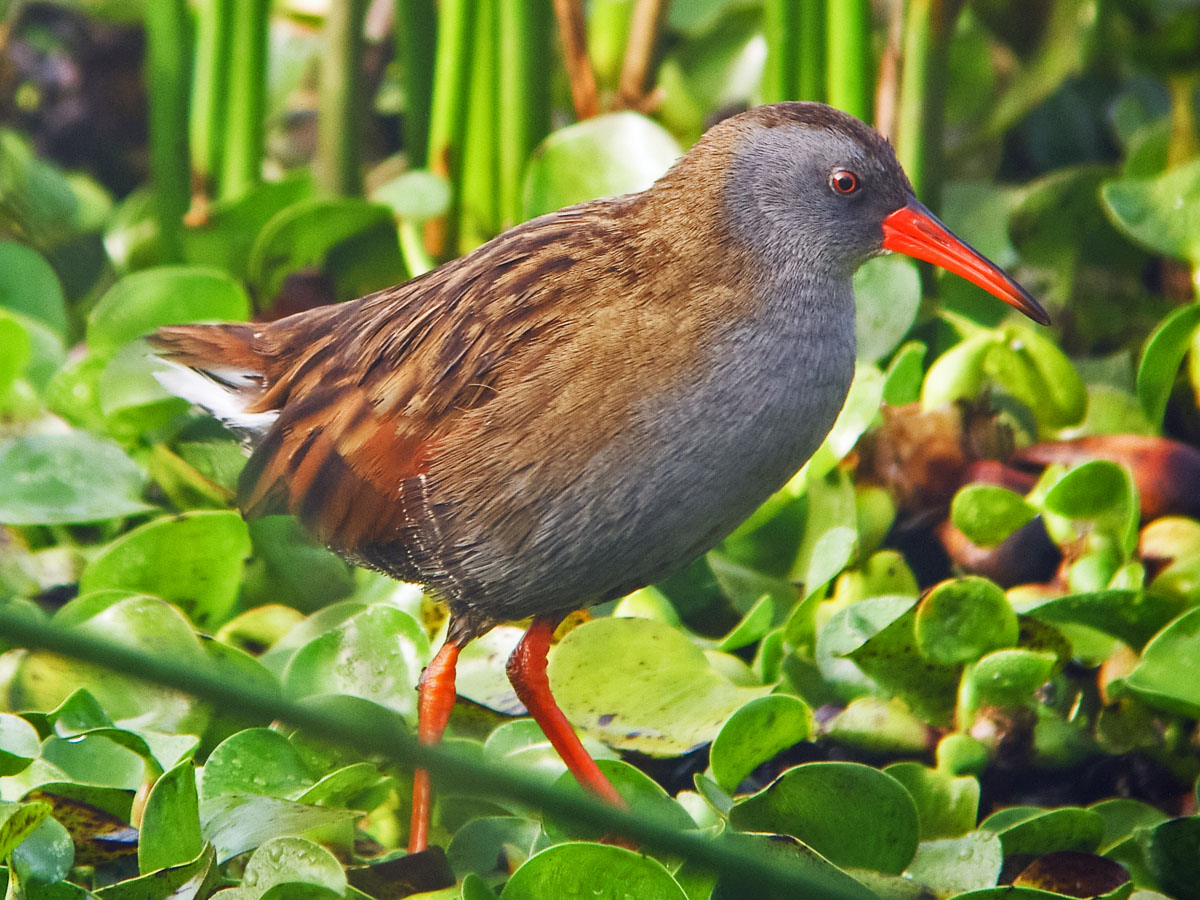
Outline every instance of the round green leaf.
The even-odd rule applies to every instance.
[[[714,739],[710,751],[710,768],[717,783],[727,791],[733,792],[744,778],[759,765],[771,759],[784,750],[808,738],[812,732],[813,723],[811,710],[801,699],[789,695],[777,694],[758,698],[741,707],[728,719]]]
[[[351,810],[306,805],[282,799],[257,795],[252,796],[227,794],[214,798],[206,798],[200,803],[202,835],[215,847],[218,862],[223,863],[240,854],[283,836],[298,835],[314,829],[348,823],[360,817],[361,813]]]
[[[66,338],[68,331],[68,314],[62,287],[53,268],[38,252],[24,245],[7,241],[0,241],[0,307],[21,313],[48,325],[59,337]]]
[[[1135,649],[1139,649],[1172,619],[1182,611],[1183,603],[1182,598],[1150,591],[1113,589],[1040,599],[1020,607],[1020,612],[1042,621],[1080,624],[1120,639]]]
[[[1018,624],[1016,615],[1000,587],[986,578],[968,577],[944,582],[933,589],[918,605],[915,623],[917,645],[923,658],[939,664],[950,665],[975,661],[991,651],[1015,645],[1018,637]]]
[[[428,639],[420,625],[410,616],[395,608],[380,604],[364,609],[308,643],[290,659],[282,679],[287,693],[295,698],[332,693],[346,694],[375,702],[398,712],[411,722],[416,717],[416,687],[422,669],[430,654]]]
[[[922,842],[943,838],[956,838],[967,834],[976,824],[981,785],[976,778],[968,776],[954,776],[942,771],[931,769],[915,762],[903,762],[887,766],[883,771],[899,781],[908,791],[916,805],[920,827],[920,838]]]
[[[186,266],[161,266],[123,277],[104,294],[88,316],[86,335],[89,350],[100,355],[109,355],[126,343],[163,325],[216,320],[246,320],[251,312],[250,300],[240,283],[220,270]]]
[[[919,273],[915,262],[902,256],[892,255],[873,259],[858,269],[853,280],[856,307],[857,357],[861,361],[877,362],[893,350],[908,332],[914,322],[921,299],[921,287]]]
[[[1001,706],[1014,706],[1030,701],[1034,692],[1048,680],[1057,662],[1057,657],[1054,653],[1020,649],[999,650],[983,657],[971,671],[970,676],[980,702]]]
[[[954,497],[951,507],[951,517],[954,524],[975,544],[981,547],[996,547],[1015,531],[1031,521],[1037,514],[1037,510],[1020,495],[1001,486],[988,484],[969,484],[960,489]]]
[[[46,818],[30,835],[13,850],[10,858],[14,871],[22,882],[34,882],[49,884],[61,881],[66,877],[74,861],[74,847],[71,836],[64,826],[52,818]]]
[[[677,829],[690,829],[696,826],[688,813],[668,795],[660,785],[640,770],[620,760],[602,759],[596,763],[624,799],[632,812],[645,818],[658,820]],[[548,839],[554,842],[574,840],[600,840],[604,831],[549,816],[543,816],[543,828]],[[556,787],[565,793],[581,797],[586,794],[572,774],[564,772],[556,782]]]
[[[987,831],[972,831],[958,838],[925,841],[920,844],[916,854],[905,873],[906,877],[933,890],[940,896],[950,896],[967,891],[990,887],[996,885],[1003,863],[1003,849],[999,836]]]
[[[1138,665],[1124,680],[1124,684],[1152,706],[1200,719],[1200,608],[1191,610],[1174,620],[1146,645]]]
[[[136,791],[146,778],[146,766],[142,757],[136,752],[100,734],[93,733],[67,739],[55,736],[48,738],[43,747],[42,756],[76,781],[102,786]]]
[[[0,713],[0,777],[12,775],[24,770],[40,753],[40,741],[37,731],[24,719],[8,713]]]
[[[0,858],[7,859],[14,849],[33,833],[52,812],[52,807],[44,802],[25,802],[21,803],[0,801]]]
[[[1200,853],[1196,852],[1200,844],[1200,816],[1193,815],[1170,820],[1138,833],[1138,842],[1141,847],[1149,872],[1162,890],[1181,900],[1194,900],[1200,896]]]
[[[567,718],[577,727],[615,747],[662,755],[680,754],[712,740],[730,714],[751,699],[769,693],[771,687],[737,687],[710,665],[703,652],[678,630],[648,619],[595,619],[571,631],[551,652],[548,669],[553,692]]]
[[[1175,310],[1158,324],[1147,340],[1138,365],[1136,386],[1138,399],[1148,422],[1157,428],[1161,426],[1166,409],[1180,366],[1200,327],[1200,303],[1194,303]]]
[[[659,178],[683,152],[669,132],[649,118],[633,112],[618,112],[593,117],[555,131],[538,147],[528,166],[524,187],[524,208],[526,217],[531,218],[583,201],[643,190]]]
[[[887,368],[882,400],[890,406],[900,406],[917,401],[920,397],[921,385],[924,373],[924,359],[927,352],[927,346],[919,341],[910,341],[896,352]]]
[[[6,396],[15,382],[25,371],[32,357],[32,341],[26,329],[18,319],[0,310],[0,403],[6,403]]]
[[[254,794],[283,798],[302,793],[313,784],[312,774],[293,745],[284,735],[266,728],[250,728],[232,735],[215,748],[204,766],[200,789],[205,800],[225,794]]]
[[[540,824],[534,820],[509,816],[487,816],[471,820],[456,832],[446,851],[447,860],[454,872],[460,875],[475,873],[481,876],[488,876],[495,872],[506,846],[514,847],[527,857],[531,854],[540,834]]]
[[[922,408],[928,411],[947,405],[961,399],[975,399],[983,387],[985,372],[984,367],[988,354],[997,344],[997,338],[991,331],[972,336],[956,344],[933,362],[925,376],[920,397]]]
[[[0,441],[0,522],[10,525],[63,524],[94,522],[134,515],[153,509],[140,498],[147,479],[142,471],[117,445],[80,431],[73,431],[65,434],[33,435]]]
[[[1083,418],[1087,404],[1086,387],[1071,361],[1054,341],[1035,330],[1021,325],[1010,325],[1003,330],[1003,339],[991,347],[984,360],[985,371],[1004,389],[1030,408],[1041,428],[1053,430],[1076,424]]]
[[[544,900],[555,897],[588,897],[597,900],[628,900],[632,897],[642,900],[687,900],[686,895],[668,871],[657,860],[622,848],[592,843],[564,843],[546,849],[527,860],[508,880],[500,895],[500,900]]]
[[[222,511],[195,511],[157,519],[126,534],[111,544],[85,567],[80,579],[81,593],[110,589],[129,590],[153,595],[181,606],[199,624],[213,626],[223,623],[235,605],[244,561],[251,548],[246,524],[236,512]]]
[[[1017,854],[1041,854],[1058,850],[1073,850],[1083,852],[1095,852],[1104,834],[1104,820],[1097,812],[1076,807],[1063,807],[1047,811],[1035,808],[1008,808],[990,816],[981,824],[981,828],[997,833],[1003,845],[1005,856]]]
[[[280,837],[265,842],[252,855],[246,865],[237,900],[257,900],[275,886],[283,884],[310,885],[327,888],[339,896],[343,896],[347,886],[345,871],[334,855],[320,845],[298,837]]]
[[[142,819],[138,849],[139,870],[144,874],[160,869],[187,863],[199,856],[204,844],[200,828],[195,766],[190,759],[166,772],[156,780],[147,798]]]
[[[1200,159],[1172,168],[1155,178],[1122,178],[1113,180],[1102,186],[1101,197],[1112,220],[1121,231],[1153,251],[1188,261],[1195,265],[1200,264]]]
[[[1069,471],[1050,487],[1042,501],[1046,510],[1069,519],[1091,521],[1100,533],[1109,537],[1120,547],[1128,551],[1135,547],[1139,512],[1136,488],[1126,469],[1119,464],[1105,460],[1093,460],[1077,466]]]
[[[407,171],[373,189],[370,195],[371,201],[388,206],[397,218],[418,223],[445,215],[450,208],[451,190],[446,178],[424,170]]]
[[[839,866],[864,868],[896,875],[904,870],[917,849],[919,828],[916,806],[908,792],[897,780],[871,767],[854,763],[809,763],[790,769],[758,793],[736,804],[730,812],[731,823],[741,830],[791,834]]]

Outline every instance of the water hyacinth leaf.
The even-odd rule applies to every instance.
[[[1098,850],[1103,853],[1131,838],[1139,828],[1146,826],[1154,826],[1167,820],[1168,816],[1160,810],[1144,802],[1130,798],[1117,797],[1100,801],[1087,808],[1102,816],[1104,823],[1104,834]]]
[[[790,573],[790,581],[803,584],[806,596],[812,596],[832,580],[851,561],[857,542],[857,510],[853,483],[848,474],[838,466],[825,469],[813,467],[807,470],[805,481],[808,500],[808,517],[805,525],[804,538]]]
[[[883,771],[901,783],[908,791],[916,806],[920,828],[920,838],[922,842],[943,838],[955,838],[965,835],[976,824],[980,792],[980,785],[976,778],[968,776],[954,776],[914,762],[902,762],[887,766]]]
[[[966,535],[969,540],[978,546],[988,548],[998,546],[1014,532],[1035,518],[1038,511],[1025,498],[1013,491],[998,485],[976,483],[966,485],[956,493],[951,505],[951,518],[955,526]]]
[[[1200,330],[1200,302],[1177,308],[1158,324],[1147,340],[1138,365],[1136,383],[1138,399],[1148,422],[1156,428],[1160,428],[1181,363]]]
[[[1183,611],[1184,603],[1181,597],[1153,591],[1113,589],[1058,597],[1042,598],[1019,606],[1020,613],[1047,622],[1082,624],[1122,640],[1135,650],[1139,650],[1172,619]]]
[[[565,843],[553,846],[534,855],[511,875],[500,894],[500,900],[544,900],[549,897],[587,896],[599,900],[627,900],[630,896],[642,900],[687,900],[686,894],[663,865],[654,859],[619,847],[590,843]]]
[[[27,802],[21,803],[0,801],[0,858],[7,859],[14,849],[33,833],[52,813],[51,805],[41,802]]]
[[[248,278],[261,297],[269,301],[278,295],[288,275],[304,269],[320,269],[334,281],[336,295],[339,300],[360,296],[404,280],[405,273],[392,213],[387,207],[356,198],[308,198],[285,208],[272,217],[256,239],[249,257]]]
[[[856,364],[854,378],[842,409],[822,446],[808,464],[808,470],[811,475],[822,474],[845,457],[854,448],[858,441],[877,416],[885,379],[883,372],[875,366],[860,362]]]
[[[1099,533],[1112,539],[1124,552],[1129,553],[1136,545],[1139,510],[1136,488],[1126,469],[1118,464],[1105,460],[1094,460],[1074,467],[1054,483],[1045,494],[1042,503],[1047,511],[1068,519],[1091,522]]]
[[[456,832],[447,849],[447,858],[453,871],[460,874],[473,873],[483,876],[493,874],[502,860],[514,850],[526,860],[532,853],[540,834],[540,826],[536,821],[512,816],[480,817],[469,822]]]
[[[161,325],[218,320],[243,321],[249,317],[251,309],[249,297],[239,282],[220,270],[203,267],[172,266],[149,269],[122,278],[102,296],[88,316],[86,334],[89,351],[102,357],[110,355],[129,341],[148,334]]]
[[[718,644],[718,649],[724,652],[730,652],[759,641],[769,629],[774,618],[775,605],[771,595],[767,594],[758,599],[742,619]]]
[[[981,658],[971,671],[970,677],[977,696],[982,703],[1000,706],[1015,706],[1029,701],[1033,693],[1049,679],[1059,659],[1054,653],[1022,649],[997,650]]]
[[[894,874],[902,872],[912,859],[918,844],[919,827],[916,807],[909,793],[899,782],[875,768],[855,763],[823,762],[800,765],[786,771],[763,790],[734,804],[729,821],[740,830],[792,835],[840,867],[854,867]]]
[[[142,820],[138,850],[138,865],[142,875],[160,869],[184,864],[198,857],[203,849],[204,843],[200,828],[195,765],[189,760],[164,773],[155,783],[147,798]]]
[[[598,765],[627,803],[631,811],[645,818],[657,820],[677,830],[693,829],[696,825],[684,809],[668,795],[660,785],[638,769],[623,761],[606,759],[598,761]],[[572,821],[543,815],[543,828],[548,839],[555,843],[572,840],[599,840],[604,834],[602,829],[589,828]],[[585,791],[570,773],[562,773],[554,785],[564,793],[582,797]]]
[[[0,308],[20,313],[47,325],[61,338],[68,337],[69,321],[66,303],[62,287],[57,275],[47,260],[30,247],[10,241],[0,241]]]
[[[886,595],[864,599],[836,611],[826,624],[820,628],[816,636],[815,657],[822,676],[840,689],[853,691],[846,699],[868,691],[872,684],[869,678],[847,657],[867,641],[912,610],[916,603],[915,596]]]
[[[715,780],[725,790],[732,793],[746,776],[763,763],[768,761],[784,750],[808,738],[813,730],[812,710],[799,698],[783,694],[775,694],[752,700],[734,713],[722,727],[714,739],[710,751],[710,766]]]
[[[635,112],[623,111],[593,117],[555,131],[538,147],[528,165],[523,190],[523,205],[526,218],[532,218],[583,201],[643,190],[660,177],[682,154],[682,150],[672,135],[658,123]]]
[[[351,567],[308,535],[293,516],[265,516],[248,523],[249,533],[253,548],[253,556],[247,565],[241,588],[242,605],[267,604],[280,597],[286,597],[289,606],[305,611],[314,611],[354,592],[355,583]]]
[[[750,833],[727,831],[720,838],[726,845],[758,858],[767,860],[786,871],[798,881],[803,881],[812,886],[812,896],[823,896],[827,893],[857,900],[878,900],[875,893],[813,848],[789,835]],[[745,883],[720,881],[711,895],[712,900],[738,900],[748,895]],[[795,892],[770,891],[760,890],[756,884],[749,889],[756,900],[794,900]]]
[[[856,306],[857,359],[874,363],[882,359],[895,348],[912,327],[921,299],[921,287],[918,269],[914,261],[901,256],[891,255],[871,260],[856,272],[853,280]]]
[[[1043,810],[1036,808],[1010,808],[991,815],[981,823],[981,828],[996,833],[1003,844],[1005,856],[1020,854],[1040,854],[1057,850],[1072,850],[1090,853],[1096,850],[1104,834],[1104,820],[1097,812],[1076,807],[1064,807],[1051,810]]]
[[[213,750],[204,767],[200,788],[202,796],[207,800],[228,794],[256,794],[281,798],[290,798],[307,790],[314,782],[313,774],[287,737],[268,728],[252,728],[241,731],[227,738]]]
[[[1175,818],[1148,829],[1140,830],[1137,835],[1150,874],[1161,888],[1172,896],[1185,900],[1196,900],[1200,895],[1200,855],[1195,851],[1200,842],[1200,816],[1193,815],[1187,817]]]
[[[541,773],[549,781],[557,779],[565,770],[565,764],[535,721],[528,717],[515,720],[503,722],[489,734],[484,744],[484,758],[491,762],[511,764],[531,773]],[[605,745],[589,737],[583,737],[582,741],[589,754],[595,759],[617,759],[617,755]]]
[[[40,739],[36,730],[23,718],[7,713],[0,713],[0,777],[12,775],[24,770],[40,753]]]
[[[1033,412],[1041,429],[1053,430],[1077,424],[1083,417],[1087,406],[1086,386],[1070,360],[1054,341],[1033,329],[1018,325],[1011,325],[1002,330],[1002,339],[990,348],[984,360],[984,369],[998,385],[1022,402]]]
[[[1040,856],[1018,873],[1011,883],[1017,887],[1030,887],[1059,894],[1083,894],[1108,900],[1123,900],[1132,892],[1129,873],[1119,863],[1092,854],[1073,851],[1055,851]]]
[[[91,784],[136,791],[146,778],[146,767],[143,757],[97,732],[85,735],[66,739],[55,736],[48,739],[43,746],[42,755],[45,760],[53,764],[73,779]]]
[[[371,201],[387,206],[398,219],[418,223],[446,215],[450,207],[451,189],[446,178],[426,170],[415,170],[405,172],[373,189],[370,194]]]
[[[45,818],[11,853],[10,858],[13,870],[21,882],[35,882],[43,884],[51,884],[62,880],[66,877],[74,862],[74,845],[67,829],[53,818]]]
[[[237,512],[202,510],[158,519],[131,531],[112,543],[86,566],[80,578],[80,590],[84,593],[109,589],[129,590],[154,595],[180,606],[199,624],[211,627],[224,623],[236,602],[244,561],[250,552],[250,540],[246,524]]]
[[[822,728],[823,736],[836,743],[874,753],[890,756],[903,756],[920,755],[928,751],[931,729],[926,723],[912,713],[907,704],[896,698],[886,700],[869,695],[852,699],[847,706]]]
[[[1129,237],[1153,251],[1200,265],[1200,161],[1192,161],[1172,168],[1154,178],[1119,178],[1106,183],[1101,189],[1101,198],[1115,225]]]
[[[985,378],[985,363],[990,352],[999,340],[991,331],[973,335],[959,342],[935,359],[926,374],[921,388],[920,401],[923,409],[929,411],[951,404],[957,400],[977,397],[983,386]]]
[[[274,838],[298,835],[313,829],[352,821],[362,815],[356,811],[307,805],[265,796],[223,795],[218,797],[202,799],[200,806],[201,830],[203,835],[216,849],[218,862],[223,863]]]
[[[395,608],[379,604],[362,610],[305,645],[289,661],[282,679],[287,694],[294,698],[333,693],[346,694],[375,702],[399,713],[408,720],[416,720],[416,685],[430,654],[429,641],[420,625],[409,615]]]
[[[0,310],[0,401],[7,409],[12,400],[8,396],[14,384],[23,373],[32,357],[32,343],[28,332],[18,319]]]
[[[924,373],[924,359],[927,352],[927,346],[921,341],[910,341],[897,350],[886,370],[882,398],[883,402],[892,406],[901,406],[919,401]]]
[[[457,664],[456,689],[457,694],[496,711],[511,715],[522,715],[525,709],[517,697],[507,676],[506,667],[507,661],[524,634],[524,629],[514,626],[500,625],[468,644],[461,653]]]
[[[1018,637],[1017,617],[1000,587],[986,578],[973,576],[943,582],[928,593],[917,607],[915,626],[916,641],[922,658],[941,665],[953,665],[974,661],[994,650],[1014,646]]]
[[[1139,697],[1152,706],[1195,718],[1200,716],[1200,656],[1196,649],[1200,640],[1200,609],[1193,609],[1174,620],[1147,644],[1136,667],[1123,681],[1125,687],[1135,692]]]
[[[749,700],[770,693],[770,686],[737,687],[710,665],[703,652],[678,630],[648,619],[594,619],[570,632],[550,653],[548,674],[555,696],[568,719],[587,734],[601,739],[613,747],[657,755],[678,755],[712,740],[728,717]]]
[[[8,525],[48,525],[96,522],[140,514],[154,509],[142,499],[146,476],[133,460],[116,444],[80,431],[72,431],[65,434],[24,436],[0,441],[0,520]]]
[[[922,841],[904,875],[913,881],[937,892],[939,896],[948,896],[995,886],[1001,871],[1004,854],[1001,842],[997,835],[988,831],[970,831],[960,837]]]
[[[240,887],[235,890],[232,900],[257,900],[278,885],[287,885],[296,889],[292,896],[304,896],[301,886],[316,886],[328,889],[335,896],[342,896],[347,888],[346,874],[342,866],[330,852],[319,844],[299,837],[279,837],[268,841],[258,847],[247,862]]]

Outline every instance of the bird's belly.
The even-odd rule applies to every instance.
[[[488,618],[512,618],[572,609],[619,595],[665,576],[719,542],[794,474],[824,439],[843,403],[853,371],[853,333],[824,343],[804,340],[805,336],[781,334],[777,354],[733,344],[702,368],[705,375],[643,399],[625,422],[582,466],[548,491],[537,468],[511,477],[502,500],[510,508],[492,511],[484,520],[520,523],[520,527],[481,528],[465,546],[455,565],[468,595],[454,598],[460,608],[486,605]],[[796,345],[812,347],[797,365]]]

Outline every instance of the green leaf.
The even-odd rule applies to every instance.
[[[976,824],[981,786],[976,778],[969,776],[956,776],[926,767],[917,762],[902,762],[887,766],[883,771],[897,780],[907,789],[916,806],[920,828],[920,838],[922,842],[945,838],[964,837]]]
[[[1014,532],[1035,518],[1038,510],[1017,493],[997,485],[976,483],[966,485],[955,494],[951,507],[951,518],[954,524],[974,544],[987,548],[998,546]]]
[[[44,743],[42,755],[45,760],[55,765],[74,780],[86,783],[129,790],[135,790],[141,786],[146,777],[146,765],[138,753],[100,734],[93,733],[68,739],[52,737]]]
[[[897,346],[913,325],[921,299],[921,287],[919,273],[915,262],[900,256],[894,255],[873,259],[858,269],[853,279],[856,309],[857,359],[877,363]]]
[[[1124,680],[1124,685],[1152,706],[1195,718],[1200,718],[1200,654],[1196,651],[1200,643],[1200,607],[1189,611],[1175,619],[1146,645],[1138,665]]]
[[[138,846],[138,864],[141,874],[186,863],[200,856],[204,844],[200,829],[195,765],[189,760],[176,766],[159,777],[149,793],[144,810]]]
[[[12,869],[21,882],[34,882],[49,884],[63,880],[67,875],[74,861],[74,847],[71,836],[63,826],[53,818],[46,818],[11,852]]]
[[[838,896],[863,900],[878,900],[876,894],[813,848],[788,835],[733,832],[727,831],[719,839],[729,847],[759,858],[765,858],[797,880],[811,884],[810,897],[820,897],[834,893]],[[714,900],[733,900],[751,895],[755,900],[796,900],[796,892],[761,891],[757,885],[748,885],[728,880],[718,882],[718,887],[711,895]]]
[[[595,900],[628,900],[631,896],[643,900],[688,900],[682,889],[666,869],[655,859],[622,848],[592,843],[565,843],[548,848],[530,858],[511,875],[500,895],[500,900],[545,900],[552,897],[586,896]]]
[[[983,657],[970,672],[970,677],[981,702],[999,706],[1014,706],[1029,702],[1034,692],[1048,680],[1059,660],[1054,653],[1022,649],[998,650]]]
[[[1004,854],[999,836],[987,831],[971,831],[958,838],[923,841],[918,847],[916,854],[905,873],[906,877],[933,890],[940,896],[950,896],[964,892],[990,887],[996,884],[1002,868]]]
[[[201,829],[203,836],[215,847],[218,862],[223,863],[274,838],[298,835],[315,828],[350,822],[362,815],[355,811],[306,805],[272,797],[235,795],[223,795],[211,799],[205,798],[200,805]]]
[[[1019,611],[1042,621],[1081,624],[1122,640],[1137,651],[1172,619],[1184,610],[1181,598],[1151,591],[1114,589],[1041,599],[1021,606]]]
[[[631,765],[620,760],[598,760],[598,765],[626,802],[630,810],[644,818],[660,821],[678,830],[695,829],[695,823],[684,809],[666,793],[662,787],[647,775]],[[603,831],[551,816],[543,816],[543,829],[547,838],[554,843],[572,840],[598,840],[603,837]],[[563,793],[580,797],[585,796],[584,790],[572,774],[564,772],[555,783]]]
[[[1072,850],[1089,853],[1096,851],[1104,832],[1104,820],[1097,812],[1076,807],[1065,807],[1046,811],[1033,807],[1011,807],[993,814],[981,823],[981,829],[992,831],[1000,837],[1006,857],[1017,854],[1042,854],[1059,850]]]
[[[412,722],[416,718],[416,687],[422,669],[430,655],[429,643],[424,631],[412,617],[397,609],[381,604],[365,608],[308,643],[290,659],[282,679],[287,695],[297,698],[330,693],[346,694],[369,700],[396,711]]]
[[[328,889],[335,896],[343,896],[347,886],[346,874],[338,860],[321,845],[299,837],[280,837],[265,842],[253,853],[246,865],[241,884],[235,891],[230,900],[258,900],[278,885],[287,885],[295,890],[282,892],[279,896],[313,897],[303,892],[301,886],[315,886]]]
[[[419,223],[445,215],[450,210],[451,196],[450,186],[446,178],[424,170],[415,170],[405,172],[373,189],[370,194],[370,201],[388,206],[397,218],[415,223]]]
[[[1093,460],[1073,468],[1052,484],[1041,502],[1047,511],[1066,518],[1093,523],[1094,529],[1111,540],[1127,554],[1136,546],[1138,520],[1140,513],[1136,488],[1126,469],[1119,464],[1105,460]]]
[[[247,565],[242,587],[242,604],[247,605],[274,603],[278,597],[287,597],[288,605],[306,611],[313,611],[350,595],[355,587],[353,571],[349,565],[315,541],[301,526],[295,517],[279,515],[260,518],[248,523],[250,537],[253,547],[253,557]]]
[[[899,782],[876,769],[856,763],[807,763],[787,770],[763,790],[733,805],[729,820],[739,829],[793,835],[838,866],[864,868],[896,875],[905,870],[918,847],[918,813],[910,795]]]
[[[804,539],[790,573],[790,580],[803,584],[805,596],[812,596],[832,580],[851,561],[857,542],[857,510],[852,480],[842,468],[835,466],[823,472],[814,467],[808,470],[805,478],[808,500],[808,516],[805,524]]]
[[[1030,327],[1014,324],[1002,329],[1002,338],[987,351],[983,368],[998,385],[1029,407],[1042,429],[1053,430],[1077,424],[1085,415],[1087,403],[1086,386],[1070,360],[1054,341]]]
[[[525,218],[532,218],[583,201],[643,190],[659,178],[682,153],[678,143],[662,126],[640,114],[626,111],[602,115],[556,130],[538,147],[528,165],[523,191]]]
[[[216,865],[215,854],[211,846],[206,846],[202,853],[186,864],[156,871],[139,877],[120,881],[96,891],[96,900],[188,900],[192,898],[209,896],[218,884],[221,877]]]
[[[811,709],[799,698],[782,694],[777,694],[753,699],[732,714],[713,740],[710,752],[710,766],[714,778],[721,787],[731,793],[759,765],[772,759],[780,752],[808,738],[812,734],[813,722]]]
[[[80,431],[73,431],[65,434],[33,435],[0,441],[0,520],[8,525],[63,524],[94,522],[134,515],[154,509],[140,498],[147,479],[139,467],[115,444]]]
[[[1193,815],[1170,820],[1153,827],[1139,831],[1138,838],[1149,872],[1162,890],[1181,900],[1197,900],[1200,896],[1200,856],[1196,849],[1200,844],[1200,816]]]
[[[770,629],[774,616],[774,601],[769,593],[758,599],[739,623],[722,638],[718,644],[718,649],[723,652],[731,652],[759,641]],[[679,624],[668,622],[666,624]]]
[[[1120,178],[1106,183],[1101,189],[1101,197],[1114,224],[1127,235],[1153,251],[1188,261],[1194,265],[1200,265],[1200,159],[1175,167],[1154,178]]]
[[[446,851],[447,859],[456,874],[475,873],[482,876],[493,875],[508,847],[514,848],[526,858],[531,855],[540,834],[540,824],[534,820],[512,816],[486,816],[471,820],[456,832]]]
[[[24,245],[0,240],[0,307],[26,315],[48,326],[62,339],[68,337],[69,321],[63,289],[53,268],[39,253]]]
[[[40,740],[37,731],[23,718],[7,713],[0,713],[0,777],[12,775],[24,770],[30,763],[40,755]]]
[[[896,352],[888,366],[881,400],[889,405],[900,406],[919,401],[922,381],[924,374],[924,359],[927,352],[927,346],[919,341],[909,341]]]
[[[88,317],[86,335],[89,351],[102,356],[109,356],[127,342],[147,334],[162,325],[219,320],[247,320],[251,311],[249,299],[240,283],[222,271],[201,267],[179,266],[162,266],[129,275],[121,279],[102,296]]]
[[[17,803],[0,801],[0,859],[7,859],[16,847],[33,833],[51,813],[52,809],[50,805],[43,802],[33,802]]]
[[[223,511],[195,511],[157,519],[124,535],[107,547],[85,567],[80,579],[80,592],[86,593],[108,589],[118,589],[150,594],[179,605],[199,624],[212,628],[227,619],[236,602],[244,559],[250,553],[250,542],[246,524],[236,512]]]
[[[224,795],[260,795],[291,799],[307,790],[314,782],[313,774],[287,737],[268,728],[251,728],[239,732],[226,739],[213,750],[204,767],[200,788],[205,801]]]
[[[1161,427],[1169,398],[1181,364],[1200,326],[1200,303],[1194,303],[1174,310],[1158,324],[1147,340],[1138,366],[1137,377],[1137,394],[1147,421],[1157,428]]]
[[[918,605],[915,623],[916,642],[922,657],[936,664],[951,665],[975,661],[991,651],[1016,645],[1018,636],[1017,617],[1000,587],[987,579],[979,577],[967,577],[944,582],[933,589]]]
[[[651,620],[606,618],[593,620],[571,631],[551,652],[548,667],[549,680],[561,708],[573,725],[617,748],[658,755],[678,755],[713,739],[728,716],[750,699],[768,694],[771,687],[737,687],[712,667],[701,650],[676,629]]]
[[[959,342],[936,359],[927,372],[922,386],[920,399],[923,410],[928,411],[942,407],[961,399],[973,399],[978,396],[984,384],[985,372],[984,368],[988,355],[998,342],[994,333],[986,332],[971,336]]]
[[[304,269],[319,269],[334,279],[338,300],[344,300],[363,295],[403,280],[405,274],[395,225],[391,212],[387,207],[356,198],[313,198],[300,201],[280,211],[264,227],[251,250],[248,269],[249,279],[267,303],[278,295],[288,275]]]

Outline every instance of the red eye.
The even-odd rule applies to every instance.
[[[836,170],[830,175],[829,183],[832,190],[836,193],[846,195],[855,193],[860,187],[858,176],[849,170],[842,169]]]

